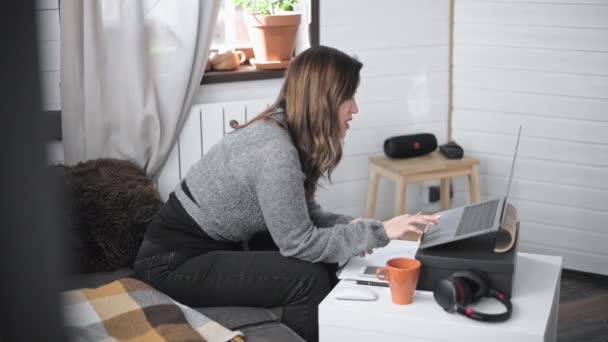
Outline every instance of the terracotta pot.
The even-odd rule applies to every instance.
[[[254,14],[247,17],[249,31],[249,35],[253,43],[255,60],[261,62],[272,62],[289,61],[292,56],[295,44],[296,35],[301,18],[301,14],[294,12],[282,12],[274,15],[264,15]]]

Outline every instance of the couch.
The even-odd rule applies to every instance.
[[[65,241],[69,272],[65,282],[64,290],[83,288],[94,288],[121,278],[133,276],[132,265],[147,225],[162,203],[153,182],[139,167],[128,161],[112,159],[97,159],[72,166],[58,165],[51,166],[64,197],[63,223],[66,228]],[[282,308],[224,307],[193,308],[230,329],[243,331],[247,342],[278,341],[305,341],[292,330],[281,322]]]

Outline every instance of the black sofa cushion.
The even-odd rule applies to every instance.
[[[79,163],[73,166],[59,165],[51,166],[57,178],[57,184],[62,187],[64,196],[62,217],[66,225],[65,229],[69,271],[77,273],[100,272],[113,271],[122,267],[131,267],[144,235],[147,226],[162,205],[159,193],[150,177],[139,167],[130,161],[114,159],[96,159]]]

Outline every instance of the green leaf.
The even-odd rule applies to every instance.
[[[294,9],[294,5],[298,3],[298,0],[233,0],[233,4],[236,6],[240,6],[244,9],[250,13],[257,13],[265,15],[274,14],[279,11],[291,11]]]

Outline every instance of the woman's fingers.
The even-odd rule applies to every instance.
[[[414,226],[410,225],[408,225],[406,232],[408,231],[412,231],[418,233],[418,234],[422,234],[423,232],[422,230]]]
[[[411,217],[407,220],[409,225],[413,224],[428,225],[432,225],[438,222],[435,220],[425,218],[421,216],[419,217],[414,217],[416,216],[412,217]]]
[[[409,231],[416,232],[414,233],[423,234],[422,230],[415,226],[427,226],[436,224],[440,217],[436,215],[423,215],[417,214],[412,216],[405,214],[407,215],[396,216],[389,220],[383,222],[385,231],[389,239],[400,239]]]

